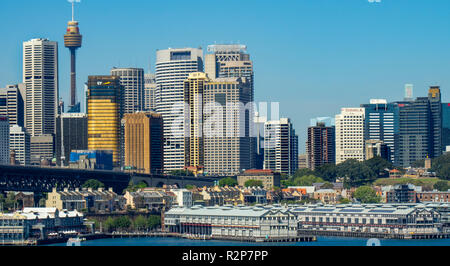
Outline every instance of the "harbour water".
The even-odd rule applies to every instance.
[[[255,243],[227,241],[203,240],[193,240],[176,238],[151,237],[147,238],[126,238],[102,239],[82,242],[81,246],[133,246],[367,246],[368,239],[354,238],[326,237],[318,237],[316,242],[284,243]],[[450,239],[415,240],[402,240],[380,239],[381,246],[450,246]],[[55,244],[50,246],[66,246],[66,244]]]

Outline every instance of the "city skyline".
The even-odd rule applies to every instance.
[[[439,85],[443,90],[443,103],[450,100],[444,89],[450,84],[447,74],[450,67],[449,55],[445,49],[450,43],[446,30],[450,23],[446,11],[450,5],[447,1],[434,1],[430,3],[422,1],[384,1],[380,3],[372,3],[362,0],[335,3],[331,1],[295,1],[282,1],[274,7],[269,1],[245,2],[229,1],[228,6],[221,6],[220,14],[233,11],[234,20],[225,26],[220,21],[215,21],[216,11],[205,1],[196,1],[196,5],[173,0],[168,6],[161,2],[132,4],[129,0],[127,7],[115,2],[85,0],[76,7],[77,19],[85,37],[85,46],[78,53],[77,95],[84,101],[83,84],[87,82],[88,75],[109,73],[112,67],[140,67],[155,72],[156,50],[201,46],[205,55],[207,45],[218,43],[241,43],[246,44],[254,62],[255,74],[255,101],[280,101],[281,116],[291,118],[299,135],[300,153],[303,153],[307,127],[311,118],[319,116],[335,116],[342,107],[357,107],[373,98],[385,98],[390,102],[403,100],[405,83],[414,84],[414,97],[426,95],[429,86]],[[70,102],[70,55],[63,46],[63,34],[72,10],[67,1],[26,1],[6,1],[0,13],[0,21],[33,21],[33,23],[19,23],[0,29],[0,33],[9,37],[7,41],[0,44],[0,54],[4,62],[0,69],[0,87],[22,82],[21,44],[33,38],[45,38],[58,42],[59,56],[59,91],[67,106]],[[189,18],[181,11],[194,8],[204,16]],[[39,19],[50,10],[53,14],[49,18]],[[171,20],[163,19],[168,15],[176,17],[178,13],[178,18]],[[116,17],[110,15],[119,11],[127,10]],[[232,7],[239,3],[239,11]],[[272,16],[265,16],[270,9]]]

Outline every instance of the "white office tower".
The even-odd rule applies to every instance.
[[[25,129],[14,124],[10,129],[10,152],[14,151],[16,164],[23,165],[21,166],[26,166],[30,165],[30,136]]]
[[[278,121],[268,121],[265,125],[264,150],[264,169],[271,170],[284,174],[292,175],[298,170],[298,137],[289,118],[282,118]]]
[[[26,87],[26,108],[25,117],[27,130],[32,136],[36,136],[55,133],[55,123],[58,112],[58,46],[57,42],[50,41],[46,39],[34,39],[23,43],[23,82]]]
[[[261,115],[257,112],[255,112],[254,124],[255,128],[256,139],[255,162],[255,168],[258,169],[263,169],[264,165],[264,129],[268,119],[266,115],[264,116]]]
[[[123,114],[131,114],[140,111],[144,111],[144,70],[140,68],[114,68],[110,71],[112,76],[118,76],[120,79],[120,84],[122,87]]]
[[[190,73],[199,72],[203,72],[203,56],[202,49],[186,48],[181,49],[170,49],[157,51],[156,72],[156,80],[157,86],[155,95],[156,105],[156,111],[163,116],[164,130],[164,169],[168,171],[184,169],[185,165],[185,150],[184,143],[185,131],[184,124],[185,126],[184,82],[188,77]]]
[[[9,121],[7,117],[0,117],[0,165],[9,165],[10,161],[9,137]]]
[[[365,142],[364,138],[365,108],[343,108],[340,114],[336,115],[335,124],[336,122],[336,165],[351,159],[355,159],[359,161],[364,161],[365,157]]]
[[[405,101],[412,101],[413,99],[413,91],[414,87],[413,84],[406,84],[405,87]]]
[[[144,74],[144,109],[147,111],[155,110],[156,105],[155,100],[155,93],[157,85],[156,82],[156,75],[151,73],[147,73],[149,74]]]

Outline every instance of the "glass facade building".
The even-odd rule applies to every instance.
[[[117,167],[120,163],[120,131],[122,112],[122,91],[119,77],[115,76],[89,76],[88,85],[88,150],[98,150],[113,151],[113,162]]]
[[[443,144],[442,142],[443,150],[445,151],[450,150],[450,103],[446,103],[442,104],[442,122],[443,120],[442,128],[442,136],[443,134],[442,140]],[[447,148],[448,146],[448,150]]]

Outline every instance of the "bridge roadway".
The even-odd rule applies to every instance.
[[[159,175],[153,175],[130,173],[111,171],[84,170],[60,168],[44,168],[0,165],[0,192],[9,191],[36,192],[36,193],[49,192],[56,186],[59,190],[66,188],[72,189],[79,188],[86,180],[94,179],[104,183],[107,188],[113,188],[115,192],[121,194],[131,181],[135,184],[144,182],[150,187],[161,187],[164,185],[178,185],[181,189],[187,185],[194,185],[200,187],[213,185],[215,180],[219,180],[223,177],[192,177]]]

